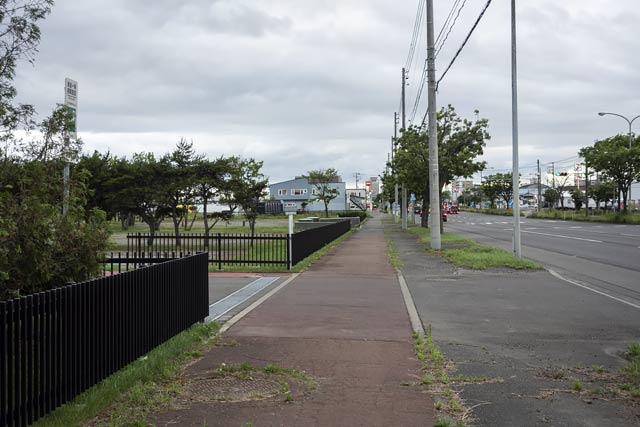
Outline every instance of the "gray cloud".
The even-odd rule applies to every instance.
[[[168,152],[180,137],[192,138],[200,151],[213,155],[243,155],[265,160],[265,171],[274,180],[282,180],[315,168],[337,167],[346,179],[355,171],[370,175],[383,171],[400,96],[400,74],[409,46],[417,1],[403,2],[340,0],[305,1],[283,0],[192,0],[185,2],[132,0],[58,1],[51,16],[42,25],[43,41],[34,67],[20,65],[17,82],[20,100],[33,103],[43,116],[61,101],[64,77],[71,77],[79,81],[79,130],[88,149],[108,149],[123,155],[142,150]],[[639,16],[630,0],[605,3],[597,0],[539,1],[534,3],[518,2],[518,52],[521,164],[532,164],[539,158],[543,163],[577,155],[577,150],[599,138],[625,131],[624,122],[595,115],[600,109],[638,115],[638,40],[635,29]],[[492,138],[484,156],[491,167],[509,168],[511,156],[511,94],[508,2],[494,2],[459,59],[440,85],[438,105],[453,104],[462,116],[471,118],[476,107],[490,122]],[[438,74],[443,71],[485,2],[468,2],[437,60]],[[424,30],[407,90],[407,111],[412,109],[424,59]],[[436,29],[442,24],[452,2],[435,0]],[[426,108],[425,89],[414,121],[420,122]]]

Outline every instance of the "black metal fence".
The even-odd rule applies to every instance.
[[[68,285],[60,288],[0,303],[0,426],[26,426],[69,400],[183,330],[208,316],[208,295],[207,254],[198,254],[185,258],[179,259],[100,279]]]
[[[127,252],[131,254],[165,254],[183,252],[208,252],[209,263],[216,265],[219,270],[224,265],[234,265],[255,266],[276,265],[287,266],[289,262],[289,247],[287,234],[256,234],[252,236],[248,234],[229,234],[217,233],[208,235],[195,233],[180,235],[180,245],[178,245],[175,234],[161,233],[155,234],[152,239],[148,233],[128,233],[127,238]]]
[[[192,252],[143,252],[139,253],[135,252],[113,252],[106,254],[102,262],[103,268],[103,276],[108,276],[112,274],[118,274],[126,271],[133,270],[151,265],[165,262],[194,255]]]
[[[310,229],[296,233],[292,235],[292,264],[294,265],[321,248],[346,233],[350,230],[350,220],[347,218],[342,221],[334,223],[328,224],[322,227]]]

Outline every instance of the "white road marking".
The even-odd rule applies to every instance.
[[[555,277],[559,279],[574,285],[585,289],[595,293],[609,298],[628,305],[637,309],[640,309],[640,306],[625,300],[608,294],[592,288],[576,281],[569,279],[565,278],[556,272],[548,268],[549,273],[550,273]]]
[[[278,280],[278,277],[261,277],[246,285],[238,290],[216,302],[209,305],[209,312],[208,321],[217,320],[235,307],[241,304],[277,280]]]
[[[634,237],[640,237],[640,235],[634,234],[632,234],[620,233],[621,236]]]
[[[266,294],[261,297],[239,313],[234,316],[226,322],[224,324],[219,331],[220,335],[224,333],[236,323],[260,305],[265,301],[283,288],[296,278],[297,278],[300,273],[293,273],[290,277],[276,287],[271,290]]]
[[[602,241],[590,239],[574,237],[561,235],[545,233],[529,231],[524,230],[521,232],[526,233],[535,234],[549,236],[553,237],[557,237],[576,240],[592,242],[597,243],[603,243]]]

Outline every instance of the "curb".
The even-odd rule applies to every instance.
[[[396,269],[397,276],[400,286],[405,304],[410,320],[413,332],[419,334],[420,336],[424,336],[425,332],[411,295],[405,280],[400,270]]]

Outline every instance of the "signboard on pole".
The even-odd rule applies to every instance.
[[[69,78],[65,78],[65,99],[64,103],[66,107],[72,110],[73,114],[73,124],[72,128],[69,133],[69,137],[75,140],[77,139],[76,122],[77,124],[77,113],[78,91],[78,82]]]

